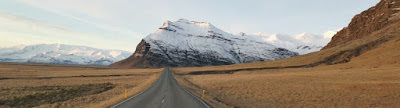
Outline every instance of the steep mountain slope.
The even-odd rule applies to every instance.
[[[181,66],[185,67],[190,66],[200,66],[223,65],[243,63],[262,61],[266,61],[286,58],[296,56],[299,54],[282,48],[279,48],[265,42],[252,39],[245,37],[233,35],[225,32],[215,27],[209,23],[203,22],[190,21],[183,19],[174,22],[168,21],[154,33],[146,36],[138,46],[134,54],[130,57],[114,64],[111,66],[122,67],[159,67],[170,66],[174,67]]]
[[[334,36],[333,36],[332,40],[328,45],[324,47],[324,49],[331,48],[350,41],[368,37],[372,36],[374,36],[370,34],[400,21],[400,0],[383,0],[376,5],[377,6],[372,7],[365,11],[355,16],[347,27],[340,31]]]
[[[58,44],[38,44],[40,45],[23,46],[19,46],[7,48],[0,48],[0,62],[21,62],[38,63],[61,64],[76,64],[97,65],[108,65],[117,61],[127,58],[131,53],[126,51],[114,50],[105,50],[93,48],[82,46],[78,46]]]

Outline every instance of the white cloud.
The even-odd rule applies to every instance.
[[[137,38],[143,38],[145,35],[135,32],[126,28],[115,26],[107,25],[109,24],[100,23],[90,20],[81,18],[72,14],[77,12],[83,14],[88,15],[94,18],[101,19],[106,19],[110,17],[112,17],[105,6],[106,3],[107,5],[108,0],[54,0],[35,0],[37,1],[29,0],[19,0],[22,2],[35,7],[40,8],[49,12],[50,12],[69,18],[85,23],[90,24],[98,28],[108,31],[114,32],[120,34],[131,36]]]
[[[105,5],[107,4],[107,0],[18,0],[29,5],[49,10],[68,11],[78,12],[94,17],[101,18],[105,18],[110,16],[107,12]]]
[[[16,43],[4,44],[9,42],[0,43],[0,47],[10,46],[16,44],[25,44],[30,45],[30,44],[53,43],[59,43],[81,45],[89,46],[98,48],[119,49],[131,51],[136,49],[135,45],[146,35],[135,32],[127,28],[109,24],[108,25],[104,19],[113,19],[113,16],[109,9],[104,6],[113,1],[103,0],[17,0],[24,4],[38,8],[42,11],[49,12],[53,14],[61,16],[67,19],[75,20],[77,24],[83,24],[93,27],[89,29],[99,29],[96,31],[84,31],[78,32],[73,28],[69,28],[62,25],[52,24],[45,22],[26,18],[5,13],[1,13],[0,17],[5,21],[0,22],[0,28],[2,25],[3,30],[0,30],[0,37],[3,37],[7,36],[7,40],[12,41],[17,39],[20,41],[13,41]],[[107,45],[100,43],[108,43]],[[101,34],[106,33],[111,35]],[[14,37],[16,38],[9,38]]]
[[[69,44],[89,46],[99,48],[114,49],[119,49],[128,50],[132,51],[133,48],[129,47],[130,43],[119,42],[115,42],[105,38],[101,38],[97,35],[80,32],[71,30],[58,25],[31,19],[6,13],[0,13],[0,46],[5,47],[23,44],[25,45],[42,44],[49,44],[56,43]]]

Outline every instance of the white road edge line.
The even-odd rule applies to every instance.
[[[129,98],[109,108],[114,108],[120,105],[125,102],[130,100],[140,95],[146,91],[150,88],[154,86],[161,78],[162,73],[163,74],[162,72],[159,78],[158,78],[156,82],[155,82],[150,86],[144,90],[142,91],[138,94],[136,94],[136,95]]]
[[[196,96],[194,95],[190,92],[184,88],[178,83],[177,83],[180,88],[181,88],[188,93],[197,99],[202,103],[208,108],[212,108],[202,100]],[[173,79],[177,82],[175,78]]]

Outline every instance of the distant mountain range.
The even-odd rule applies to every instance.
[[[274,35],[269,34],[259,33],[247,34],[243,33],[239,33],[240,36],[243,36],[266,42],[271,44],[275,46],[287,49],[291,51],[297,52],[301,55],[306,54],[313,52],[319,51],[321,49],[330,41],[330,37],[325,37],[321,35],[316,35],[308,33],[303,33],[296,35],[290,36],[292,35],[276,34],[272,34]]]
[[[17,62],[38,63],[61,64],[107,65],[115,63],[113,66],[122,67],[153,67],[176,66],[201,66],[224,65],[263,61],[267,61],[286,58],[318,51],[328,43],[331,39],[319,35],[315,35],[307,33],[292,36],[280,34],[269,35],[271,34],[255,33],[251,34],[241,33],[234,35],[221,30],[209,23],[205,22],[189,21],[184,18],[174,22],[168,21],[154,33],[147,36],[139,44],[134,54],[130,52],[118,50],[105,50],[81,46],[58,44],[43,44],[27,46],[18,46],[6,48],[0,48],[0,62]],[[121,60],[122,62],[114,63]]]
[[[83,46],[68,45],[60,44],[40,44],[38,45],[22,46],[18,46],[6,48],[0,48],[0,62],[18,62],[37,63],[60,64],[72,64],[95,65],[108,65],[120,60],[124,59],[130,56],[133,53],[119,50],[109,50],[99,49]]]
[[[205,22],[189,21],[185,19],[181,19],[173,22],[169,21],[165,22],[156,32],[145,37],[137,47],[135,53],[128,58],[112,65],[116,67],[163,67],[168,66],[175,67],[198,66],[226,65],[233,64],[273,60],[291,57],[299,55],[298,53],[283,48],[277,47],[260,39],[235,35],[228,33],[216,27],[209,23]]]

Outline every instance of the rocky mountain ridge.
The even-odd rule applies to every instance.
[[[371,33],[375,32],[384,28],[390,25],[400,21],[400,0],[381,0],[377,5],[372,7],[365,11],[355,16],[347,27],[338,32],[337,34],[332,37],[332,41],[328,43],[329,44],[322,49],[326,49],[331,48],[350,41],[372,36]]]
[[[112,65],[116,67],[136,67],[140,68],[147,67],[165,67],[169,66],[174,67],[205,66],[224,65],[253,62],[274,60],[296,56],[299,54],[286,49],[277,47],[266,42],[257,40],[243,36],[232,35],[217,28],[209,23],[205,22],[190,21],[183,19],[181,19],[173,22],[169,21],[165,22],[156,32],[145,37],[139,44],[134,54],[128,58]]]

